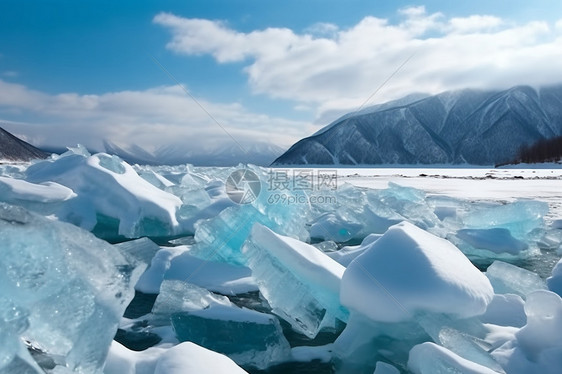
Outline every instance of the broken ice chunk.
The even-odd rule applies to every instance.
[[[256,223],[252,229],[251,234],[245,244],[243,250],[248,259],[248,266],[252,269],[252,273],[262,293],[272,307],[273,312],[289,322],[295,330],[313,339],[322,326],[323,320],[330,321],[336,318],[347,322],[348,311],[340,305],[339,298],[340,282],[345,268],[314,247],[295,239],[279,235],[262,225]]]
[[[341,286],[341,301],[344,306],[375,321],[396,322],[412,319],[414,312],[423,312],[449,314],[464,318],[482,314],[493,297],[493,290],[487,278],[452,244],[446,240],[437,237],[407,222],[403,222],[390,228],[382,237],[374,242],[366,251],[351,262],[345,271]]]
[[[562,258],[554,267],[552,271],[552,275],[547,279],[548,289],[556,293],[561,296],[562,296]]]
[[[446,316],[432,315],[425,315],[419,319],[420,324],[436,343],[465,359],[492,369],[496,372],[503,372],[501,367],[488,352],[490,346],[484,341],[478,338],[478,334],[484,336],[485,331],[480,321],[475,319],[453,320]]]
[[[482,322],[503,326],[521,327],[525,325],[527,320],[524,309],[525,302],[519,295],[511,294],[496,294],[483,315],[479,317]]]
[[[262,369],[274,362],[284,360],[290,353],[289,345],[284,337],[279,322],[274,316],[244,308],[240,308],[230,302],[227,297],[215,294],[195,285],[175,280],[165,280],[162,284],[161,289],[153,308],[153,316],[152,323],[158,325],[171,323],[178,341],[192,341],[214,351],[226,354],[239,364],[250,365]]]
[[[160,248],[158,245],[148,238],[145,237],[138,239],[120,243],[114,246],[118,247],[125,256],[131,256],[135,261],[144,263],[148,266],[151,262],[153,258]]]
[[[170,318],[177,338],[181,341],[190,341],[217,352],[225,354],[241,365],[250,365],[262,370],[274,363],[286,359],[290,354],[289,344],[284,337],[279,322],[274,316],[247,309],[232,306],[216,305],[209,308],[191,312],[175,313]]]
[[[258,222],[282,234],[306,240],[310,237],[305,227],[309,213],[309,207],[307,197],[303,191],[286,191],[286,195],[274,190],[268,191],[264,187],[253,203],[232,206],[223,210],[215,217],[197,222],[195,226],[195,239],[197,243],[192,250],[192,254],[203,259],[213,259],[240,265],[245,265],[246,259],[241,251],[242,245],[248,236],[254,223]],[[254,168],[250,169],[264,180],[267,178],[264,169]]]
[[[526,235],[534,229],[540,227],[544,224],[543,217],[549,212],[549,207],[547,203],[538,201],[529,201],[521,200],[510,204],[493,206],[474,211],[466,215],[464,221],[468,228],[488,229],[489,228],[503,228],[509,230],[511,234],[514,238],[524,240]]]
[[[515,255],[529,248],[528,244],[513,237],[508,229],[504,228],[493,228],[491,229],[464,229],[457,231],[457,237],[463,240],[475,248],[488,250],[497,253],[507,253]]]
[[[533,291],[544,289],[546,288],[545,283],[538,275],[530,271],[523,269],[511,264],[500,261],[494,261],[487,269],[486,274],[494,289],[495,293],[502,294],[507,294],[509,293],[516,294],[524,298],[528,294]]]
[[[362,229],[363,225],[346,220],[341,217],[336,213],[326,213],[315,219],[317,220],[310,226],[309,232],[311,237],[315,239],[332,240],[338,242],[345,242],[354,238]]]
[[[144,293],[158,294],[163,279],[174,280],[182,280],[221,294],[231,295],[255,291],[259,289],[251,276],[251,270],[247,267],[220,262],[200,259],[191,255],[188,246],[161,248],[153,258],[149,269],[144,273],[136,284],[135,289]]]
[[[164,280],[161,285],[160,292],[157,297],[152,310],[154,317],[153,322],[159,321],[163,323],[169,322],[170,316],[174,313],[189,311],[194,311],[208,308],[212,306],[219,305],[232,306],[227,297],[211,293],[205,289],[189,283],[178,280]]]
[[[9,322],[18,340],[24,339],[48,355],[63,356],[68,369],[88,373],[95,372],[101,368],[120,319],[134,292],[133,286],[144,267],[127,260],[118,249],[96,238],[90,233],[71,225],[55,221],[27,212],[23,208],[0,204],[0,229],[3,255],[0,259],[0,287],[3,298],[11,300],[11,304],[0,304],[0,315]]]
[[[411,349],[408,362],[408,369],[416,374],[454,373],[473,374],[497,374],[497,372],[491,369],[463,358],[443,347],[431,342],[426,342],[415,346]]]

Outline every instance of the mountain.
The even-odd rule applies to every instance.
[[[29,161],[35,159],[43,159],[49,156],[49,154],[18,138],[2,128],[0,128],[0,160],[19,161]]]
[[[235,143],[210,149],[196,149],[180,144],[163,146],[151,153],[138,146],[133,146],[125,149],[114,144],[106,140],[104,143],[105,152],[117,155],[126,161],[132,163],[158,165],[174,165],[188,163],[203,166],[232,166],[242,163],[259,165],[264,166],[270,165],[273,161],[283,153],[284,149],[269,143],[259,143],[245,144],[241,146]]]
[[[421,164],[457,164],[492,165],[514,159],[521,148],[540,140],[562,135],[562,85],[536,89],[526,86],[519,86],[503,91],[483,91],[467,89],[442,93],[434,96],[413,96],[370,108],[344,116],[309,137],[302,139],[274,161],[273,165],[332,165]]]

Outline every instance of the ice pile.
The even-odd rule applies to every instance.
[[[273,312],[290,323],[294,329],[310,338],[314,338],[322,327],[335,327],[336,319],[345,322],[348,318],[348,311],[341,306],[339,299],[340,284],[345,268],[316,248],[300,241],[289,237],[279,235],[257,222],[253,227],[250,235],[244,246],[243,251],[248,259],[248,265],[252,270],[252,275],[256,280],[261,292],[270,304]]]
[[[287,191],[286,201],[275,199],[277,193],[262,186],[260,193],[251,204],[242,204],[229,207],[220,212],[216,217],[210,219],[198,221],[195,225],[195,238],[196,244],[191,251],[194,255],[206,260],[213,260],[229,262],[235,264],[244,265],[248,259],[242,253],[242,246],[249,234],[253,224],[257,222],[270,228],[280,234],[296,238],[302,241],[308,241],[309,234],[305,227],[305,223],[311,214],[306,191]],[[249,170],[257,175],[262,181],[267,180],[267,172],[263,169],[251,166]],[[295,202],[300,201],[305,202],[290,204],[288,198]]]
[[[512,259],[522,255],[527,251],[527,256],[536,254],[538,250],[536,243],[540,229],[544,227],[543,217],[548,213],[549,208],[547,203],[536,201],[521,200],[509,204],[488,206],[484,205],[477,206],[474,210],[467,213],[462,219],[463,228],[457,231],[456,236],[460,240],[455,243],[465,252],[477,257],[490,258],[503,258]]]
[[[101,369],[123,312],[133,297],[133,287],[144,267],[124,257],[117,248],[72,225],[47,219],[29,212],[20,207],[0,204],[0,232],[2,239],[2,255],[0,259],[0,285],[2,295],[0,301],[0,326],[2,333],[0,348],[0,371],[14,373],[18,372],[43,373],[22,343],[27,342],[36,359],[44,368],[55,369],[57,373],[72,372],[95,373]]]
[[[0,200],[36,211],[49,219],[6,205],[1,206],[0,225],[4,251],[0,263],[0,372],[100,372],[119,321],[135,287],[141,300],[148,300],[139,319],[122,318],[118,339],[158,334],[157,345],[136,353],[114,342],[104,368],[105,373],[173,373],[192,369],[198,372],[243,372],[234,362],[252,372],[283,371],[288,361],[319,362],[340,372],[391,373],[477,372],[482,373],[559,372],[562,343],[557,333],[562,327],[562,262],[558,263],[546,283],[532,271],[547,256],[540,274],[549,274],[562,238],[556,219],[549,228],[543,220],[549,209],[545,203],[524,200],[503,204],[465,201],[441,196],[428,196],[422,191],[390,183],[387,189],[375,190],[344,184],[335,189],[317,189],[305,184],[280,191],[268,186],[272,173],[262,168],[240,165],[235,168],[153,167],[130,165],[108,154],[91,155],[79,147],[62,156],[17,169],[0,168]],[[262,191],[248,204],[236,204],[227,193],[228,177],[240,170],[257,175]],[[83,231],[81,227],[120,244],[112,246]],[[142,262],[151,265],[136,282]],[[479,263],[484,273],[471,264],[467,256]],[[78,228],[55,220],[71,222]]]
[[[316,216],[310,224],[310,236],[315,239],[330,240],[338,242],[345,242],[362,240],[370,234],[382,234],[390,227],[402,221],[407,220],[425,229],[435,226],[440,221],[427,203],[424,192],[413,188],[405,187],[389,182],[389,187],[384,190],[373,190],[363,189],[347,184],[341,186],[334,192],[335,204],[327,206],[314,203],[312,207]]]
[[[91,156],[71,153],[55,159],[42,161],[30,166],[26,171],[27,181],[36,184],[54,182],[71,189],[77,196],[69,200],[56,214],[59,219],[72,223],[87,230],[98,230],[103,236],[120,235],[131,238],[143,236],[166,236],[180,232],[176,214],[182,203],[179,198],[155,187],[139,176],[131,166],[116,157],[101,153]]]

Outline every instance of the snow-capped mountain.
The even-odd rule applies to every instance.
[[[463,164],[490,165],[513,160],[521,147],[540,140],[562,135],[562,85],[534,89],[526,86],[519,86],[503,91],[482,91],[469,89],[447,92],[433,96],[415,96],[373,107],[342,117],[311,136],[300,140],[273,163],[278,165],[287,164],[345,165],[362,164]]]
[[[29,161],[33,159],[42,159],[47,158],[48,154],[28,143],[20,139],[2,128],[0,128],[0,160],[21,161]]]
[[[284,149],[270,143],[256,143],[239,145],[235,143],[212,148],[208,148],[194,149],[191,147],[179,144],[172,145],[168,145],[158,148],[154,152],[150,152],[138,146],[134,146],[127,148],[120,147],[108,141],[104,141],[104,146],[107,153],[118,155],[126,161],[132,163],[158,165],[176,165],[186,163],[203,166],[232,166],[240,163],[251,164],[266,166],[270,164],[283,153]]]

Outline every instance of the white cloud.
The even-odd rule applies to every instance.
[[[80,143],[100,150],[102,141],[106,139],[122,146],[136,144],[150,151],[162,146],[172,144],[183,144],[194,149],[205,147],[209,149],[222,145],[232,145],[233,141],[229,134],[238,142],[244,145],[254,141],[269,142],[287,147],[300,138],[309,124],[250,112],[238,103],[222,104],[199,99],[200,104],[219,122],[220,126],[212,119],[177,86],[163,86],[141,91],[128,91],[112,92],[99,95],[81,95],[74,93],[67,93],[52,95],[30,89],[22,85],[0,80],[0,115],[7,117],[37,116],[49,122],[42,125],[10,124],[10,129],[35,140],[38,145],[73,145]],[[270,131],[273,129],[283,129],[283,131]]]
[[[172,38],[166,47],[179,54],[191,55],[210,54],[220,63],[244,61],[249,84],[255,94],[265,94],[271,97],[293,100],[300,106],[306,105],[316,108],[318,117],[326,120],[326,113],[354,110],[383,83],[409,55],[415,54],[409,63],[387,83],[374,98],[374,103],[400,97],[413,92],[437,93],[442,91],[467,87],[482,88],[505,88],[519,84],[544,85],[562,81],[562,65],[557,63],[562,57],[562,38],[559,33],[560,21],[556,26],[538,21],[519,25],[491,15],[473,15],[462,18],[448,18],[441,13],[428,14],[424,7],[410,7],[399,10],[401,20],[393,25],[388,19],[366,17],[353,27],[335,30],[333,35],[329,36],[306,32],[299,34],[284,28],[271,28],[244,33],[236,31],[217,21],[184,18],[163,12],[154,18],[154,22],[171,30]]]
[[[460,33],[468,33],[487,32],[492,31],[497,29],[504,24],[504,21],[498,17],[485,15],[473,15],[468,17],[462,18],[453,18],[449,20],[450,31]]]
[[[319,22],[312,25],[305,29],[304,33],[312,35],[318,37],[332,37],[336,36],[339,29],[337,25],[330,23]]]

